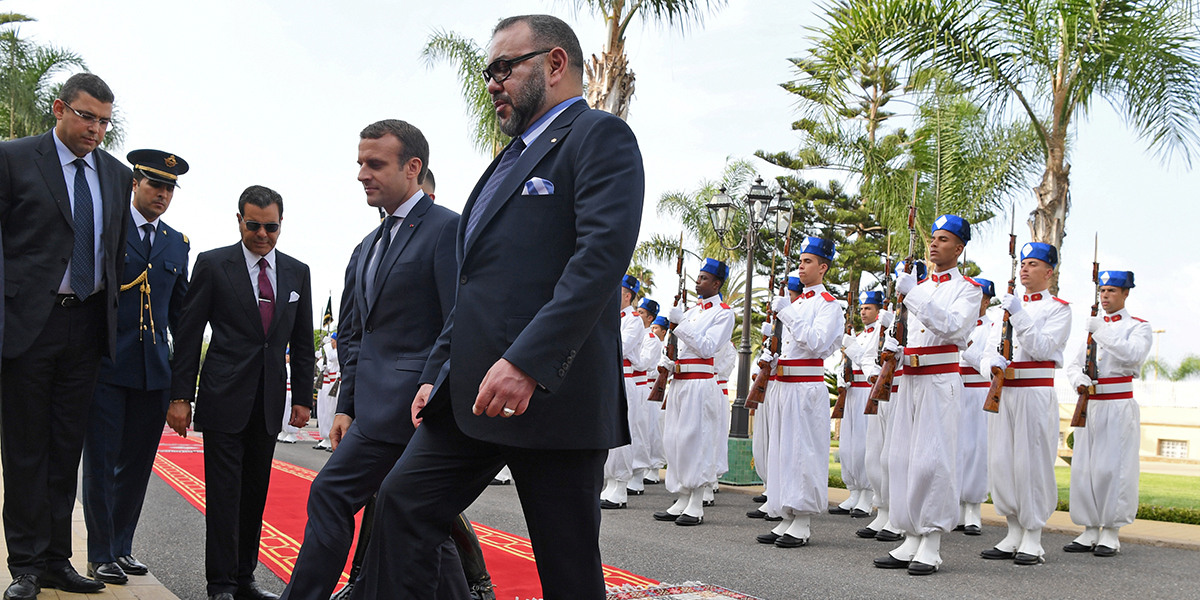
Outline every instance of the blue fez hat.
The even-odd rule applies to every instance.
[[[917,276],[918,280],[922,281],[927,278],[927,268],[924,261],[918,259],[914,261],[914,266],[913,271]],[[905,265],[905,261],[901,260],[896,266],[895,273],[898,276],[904,269]]]
[[[652,323],[652,325],[658,325],[664,329],[668,329],[670,324],[667,318],[663,316],[657,316]]]
[[[970,225],[968,221],[956,215],[950,214],[946,214],[937,218],[931,227],[931,234],[939,230],[944,230],[957,236],[965,243],[969,242],[971,238]]]
[[[660,310],[660,307],[658,303],[648,298],[644,298],[639,307],[646,310],[653,315],[657,316]]]
[[[1101,271],[1098,276],[1100,286],[1109,286],[1128,289],[1135,287],[1134,278],[1134,273],[1130,271]]]
[[[834,243],[830,240],[810,236],[805,238],[801,245],[801,253],[807,253],[822,257],[830,261],[834,260],[835,252]]]
[[[175,155],[158,150],[146,149],[133,150],[127,154],[127,159],[135,171],[139,172],[147,178],[157,182],[172,186],[178,186],[178,176],[186,173],[189,167],[187,162]]]
[[[338,335],[337,332],[331,332],[329,336],[332,340],[336,340]]]
[[[627,274],[622,277],[622,286],[630,290],[635,295],[640,291],[640,283],[637,278]]]
[[[884,302],[884,294],[880,291],[864,291],[860,293],[859,300],[860,305],[872,304],[882,306]]]
[[[709,273],[724,282],[728,276],[728,266],[724,263],[718,260],[711,258],[706,258],[704,264],[700,269],[700,271]]]
[[[1035,242],[1031,242],[1025,244],[1022,248],[1020,256],[1022,261],[1028,258],[1036,259],[1046,263],[1052,267],[1056,267],[1058,262],[1058,251],[1053,245]]]
[[[803,290],[803,286],[800,282],[799,278],[794,276],[789,276],[787,279],[787,289],[794,292],[800,292]]]
[[[973,278],[973,279],[980,287],[983,294],[990,297],[995,297],[996,295],[994,282],[990,280],[977,277]]]

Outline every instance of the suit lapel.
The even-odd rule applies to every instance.
[[[152,247],[149,259],[153,259],[160,255],[164,250],[172,241],[168,233],[168,228],[160,221]]]
[[[293,278],[292,265],[289,259],[277,251],[276,256],[276,282],[275,307],[271,324],[267,333],[268,338],[273,332],[280,321],[283,313],[290,305],[291,282]]]
[[[365,323],[368,308],[366,293],[366,267],[370,259],[370,253],[372,252],[375,240],[379,233],[382,223],[364,239],[360,248],[357,259],[354,288],[351,292],[354,294],[357,314],[362,315]]]
[[[73,229],[74,221],[62,166],[59,159],[57,149],[53,139],[54,132],[52,130],[44,135],[38,146],[38,151],[41,155],[37,162],[40,171],[64,217]]]
[[[262,332],[262,321],[257,302],[243,252],[241,241],[232,247],[232,251],[224,264],[225,271],[238,303],[242,306],[246,315],[250,321],[254,330]],[[279,295],[275,294],[278,302]],[[278,313],[278,305],[275,309]]]
[[[150,257],[145,256],[142,243],[140,230],[135,223],[131,214],[129,218],[129,223],[127,239],[127,252],[132,256],[138,258],[138,263],[147,263]],[[153,249],[151,254],[154,254]]]
[[[402,221],[396,234],[390,243],[387,253],[381,260],[376,273],[373,296],[377,302],[380,294],[393,266],[415,231],[419,226],[432,201],[427,195],[423,195]],[[373,309],[374,302],[369,309]]]
[[[109,236],[116,235],[120,230],[119,226],[109,226],[113,224],[112,220],[120,194],[118,182],[114,181],[115,175],[109,170],[111,157],[103,151],[97,149],[92,152],[96,159],[97,173],[101,195],[102,217],[101,239],[106,240]]]

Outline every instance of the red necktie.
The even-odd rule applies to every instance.
[[[267,271],[269,267],[268,263],[265,258],[260,258],[258,265],[260,270],[258,276],[259,297],[258,299],[260,315],[261,315],[264,333],[269,332],[270,325],[272,321],[274,312],[275,294],[270,282]]]

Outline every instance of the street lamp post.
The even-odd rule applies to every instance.
[[[1159,368],[1159,347],[1161,338],[1161,334],[1167,331],[1164,329],[1157,329],[1152,331],[1155,335],[1156,344],[1155,345],[1155,382],[1158,382]]]

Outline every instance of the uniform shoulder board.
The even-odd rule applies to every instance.
[[[184,243],[190,245],[190,241],[188,237],[184,234],[180,234]]]
[[[652,332],[650,332],[647,334],[649,338],[656,338],[655,334]]]
[[[727,304],[723,302],[719,305],[724,309],[731,309],[731,307]]]
[[[1061,303],[1061,304],[1069,306],[1069,302],[1055,296],[1051,297],[1056,301]]]
[[[835,301],[835,297],[829,293],[827,292],[822,292],[821,297],[828,302],[832,302]]]
[[[967,276],[963,276],[963,279],[978,287],[982,287],[982,285],[980,284],[972,278]]]
[[[1131,318],[1139,322],[1145,323],[1149,322],[1145,320],[1137,317],[1132,317],[1131,315]]]

